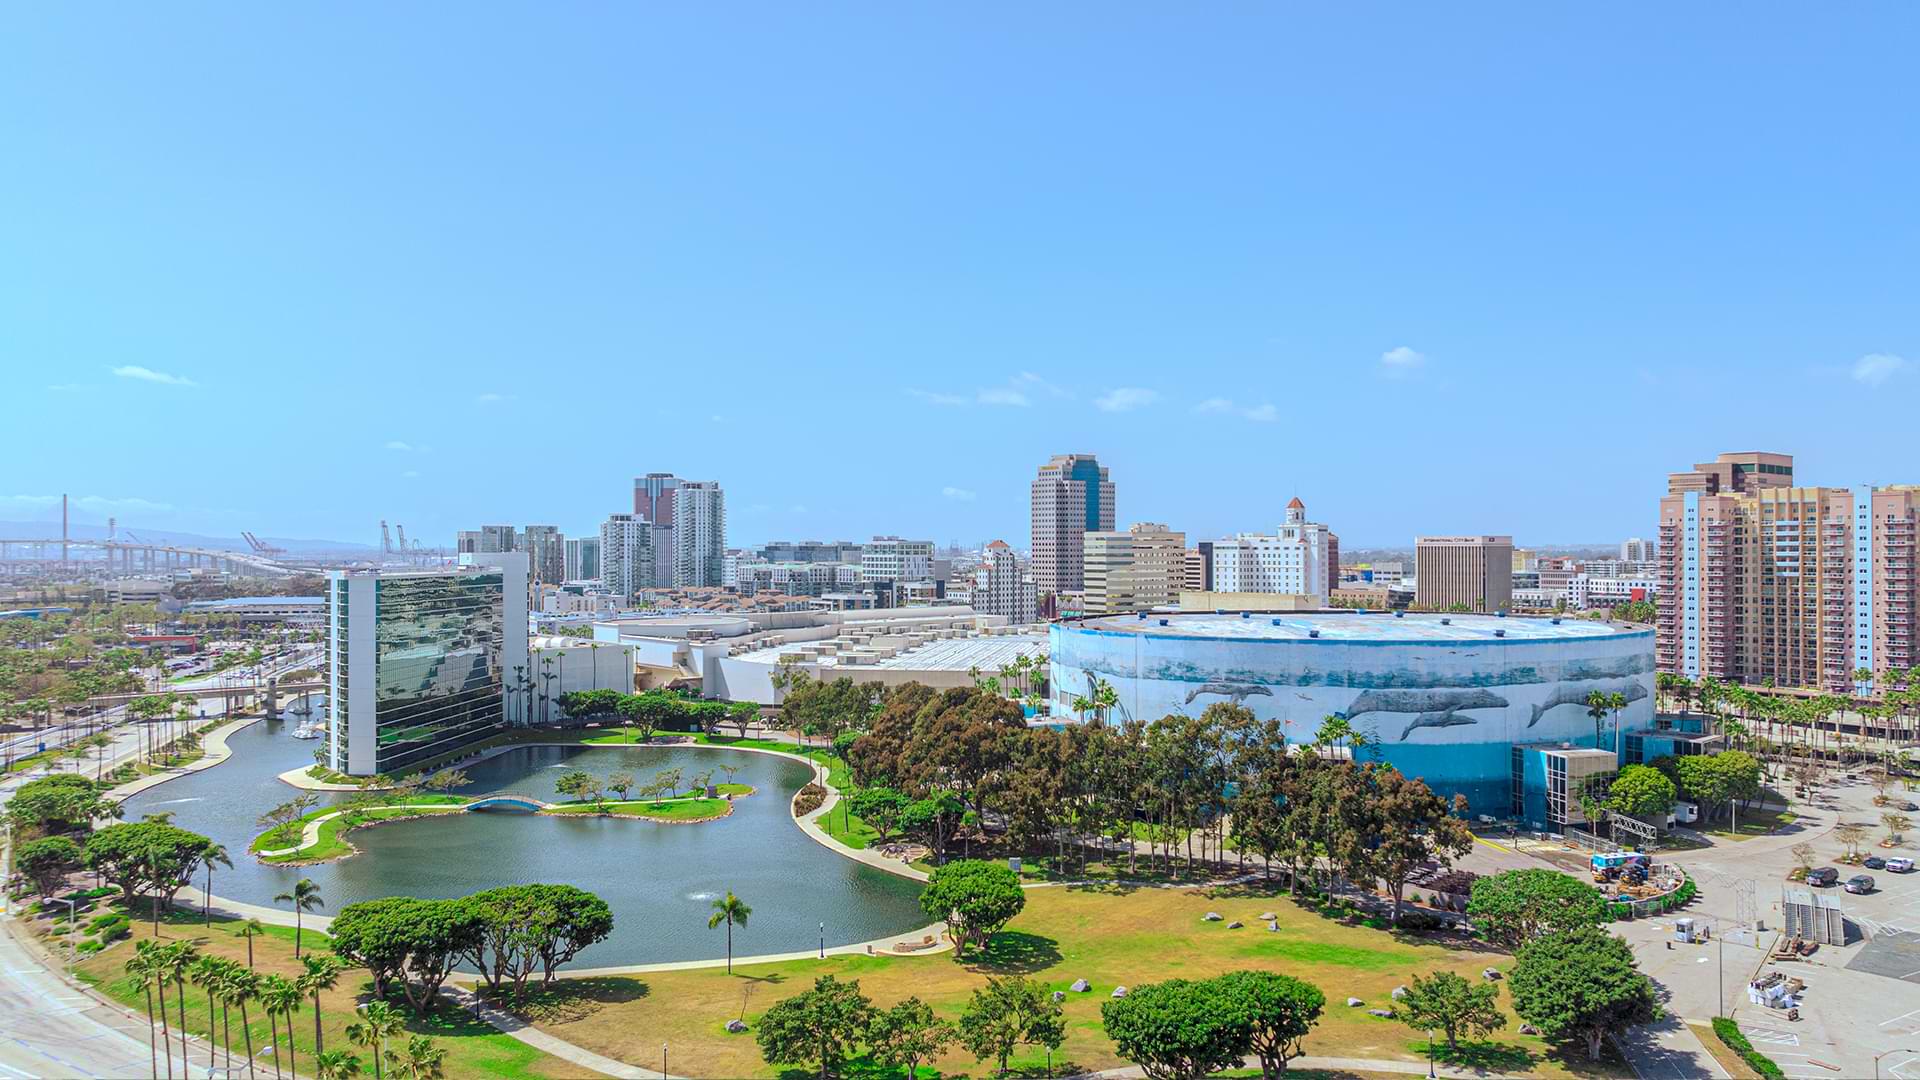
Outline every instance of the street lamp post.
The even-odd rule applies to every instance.
[[[668,1074],[667,1070],[668,1058],[668,1044],[663,1041],[662,1050],[662,1080],[666,1080]]]
[[[1874,1063],[1874,1080],[1879,1080],[1880,1076],[1880,1061],[1886,1056],[1894,1052],[1920,1053],[1920,1051],[1916,1051],[1906,1048],[1891,1048],[1874,1055],[1873,1059]]]
[[[819,926],[820,934],[820,945],[819,958],[824,960],[824,922],[822,921]]]
[[[1429,1080],[1437,1080],[1437,1075],[1435,1070],[1434,1059],[1433,1029],[1429,1028],[1427,1032],[1429,1039],[1428,1055],[1429,1057],[1429,1069],[1428,1076]]]

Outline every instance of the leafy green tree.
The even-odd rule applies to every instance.
[[[996,1059],[1000,1073],[1005,1073],[1010,1055],[1019,1044],[1030,1044],[1055,1049],[1064,1041],[1065,1025],[1062,1008],[1038,982],[1016,976],[990,976],[985,987],[975,989],[958,1025],[958,1039],[979,1060]]]
[[[385,1002],[375,1001],[365,1006],[361,1012],[361,1019],[347,1026],[345,1034],[351,1042],[368,1050],[373,1063],[376,1080],[382,1076],[382,1065],[387,1053],[387,1040],[405,1031],[404,1014]]]
[[[572,769],[562,774],[555,783],[555,788],[558,793],[571,797],[576,801],[585,801],[591,798],[597,798],[600,791],[600,783],[592,774],[580,769]]]
[[[727,973],[731,975],[732,944],[732,934],[735,924],[745,928],[752,909],[729,890],[724,897],[713,900],[711,905],[713,912],[708,921],[708,928],[712,929],[724,923],[726,925]]]
[[[938,1057],[957,1037],[954,1026],[936,1018],[931,1008],[916,996],[911,996],[874,1016],[868,1033],[872,1056],[882,1064],[901,1069],[907,1080],[915,1080],[920,1062]]]
[[[90,835],[84,849],[85,865],[122,890],[128,900],[143,895],[151,895],[156,926],[162,904],[170,904],[177,891],[186,885],[211,842],[207,837],[169,825],[145,821],[114,823]]]
[[[1597,924],[1605,920],[1605,902],[1599,891],[1559,871],[1539,867],[1506,871],[1474,880],[1467,909],[1468,918],[1492,943],[1515,949],[1543,934]]]
[[[1457,795],[1452,803],[1434,793],[1421,779],[1405,777],[1390,766],[1366,769],[1361,797],[1352,803],[1359,814],[1348,816],[1353,834],[1364,838],[1366,870],[1385,881],[1394,900],[1389,922],[1396,925],[1408,880],[1421,869],[1438,863],[1443,869],[1472,849],[1473,835],[1462,818],[1467,806],[1465,798]]]
[[[1679,792],[1671,780],[1658,770],[1646,765],[1626,765],[1612,781],[1608,791],[1607,808],[1628,816],[1662,818],[1671,811]]]
[[[317,1080],[349,1080],[360,1075],[363,1069],[360,1058],[351,1052],[342,1050],[316,1052],[314,1063]]]
[[[1660,1014],[1652,981],[1637,970],[1631,950],[1625,942],[1595,925],[1555,932],[1523,945],[1516,954],[1516,963],[1508,981],[1515,1012],[1550,1040],[1583,1040],[1589,1059],[1597,1059],[1606,1034],[1657,1019]]]
[[[464,954],[496,992],[510,983],[517,1001],[523,998],[525,980],[536,970],[543,972],[543,984],[550,985],[559,966],[572,960],[581,950],[608,937],[614,927],[611,909],[595,894],[564,884],[526,884],[499,887],[467,897],[479,926]]]
[[[38,895],[48,897],[59,891],[68,875],[83,866],[84,851],[71,837],[55,835],[28,842],[18,847],[14,853],[15,868],[32,882]]]
[[[1479,1039],[1505,1026],[1506,1018],[1498,1006],[1498,986],[1493,983],[1475,983],[1453,972],[1441,971],[1426,977],[1415,975],[1402,998],[1393,1009],[1395,1018],[1417,1030],[1444,1032],[1448,1049],[1457,1049],[1459,1036]]]
[[[1004,865],[980,860],[960,860],[935,868],[920,896],[920,905],[929,918],[945,922],[956,946],[956,959],[960,959],[970,946],[985,948],[992,937],[1024,908],[1025,896],[1016,874]]]
[[[754,1033],[765,1060],[774,1065],[792,1064],[812,1067],[822,1080],[841,1074],[847,1059],[856,1053],[871,1026],[875,1013],[872,1002],[861,993],[857,981],[843,983],[828,975],[818,977],[812,988],[774,1004],[760,1019]]]
[[[1313,985],[1284,974],[1252,970],[1231,972],[1213,979],[1215,1004],[1234,1015],[1245,1033],[1249,1049],[1259,1058],[1264,1080],[1274,1080],[1284,1074],[1289,1060],[1302,1054],[1302,1041],[1320,1017],[1326,1001],[1323,992]]]
[[[884,843],[900,826],[911,800],[902,792],[889,787],[867,787],[855,789],[849,798],[850,811],[876,830],[879,840]]]
[[[75,773],[63,773],[31,780],[21,786],[6,803],[6,815],[20,834],[39,834],[48,835],[86,831],[93,819],[110,814],[111,804],[101,796],[101,787],[95,782]]]
[[[1212,981],[1173,980],[1133,987],[1126,996],[1107,1000],[1101,1004],[1103,1027],[1122,1057],[1141,1066],[1151,1080],[1192,1080],[1236,1065],[1250,1049],[1249,1031],[1238,1010],[1224,1005],[1220,986]]]

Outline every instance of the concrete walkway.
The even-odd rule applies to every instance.
[[[1303,1056],[1288,1060],[1287,1070],[1307,1069],[1334,1072],[1372,1072],[1427,1076],[1429,1067],[1426,1061],[1340,1057]],[[1468,1069],[1435,1062],[1433,1069],[1435,1075],[1463,1080],[1487,1080],[1505,1075],[1481,1069]],[[1146,1076],[1144,1069],[1138,1066],[1127,1066],[1094,1072],[1074,1074],[1073,1080],[1096,1078],[1103,1080],[1137,1080]],[[1247,1058],[1241,1063],[1242,1067],[1259,1070],[1258,1058]]]
[[[203,755],[198,759],[186,765],[168,769],[121,784],[104,793],[106,797],[121,800],[176,778],[217,766],[233,755],[227,740],[230,735],[261,720],[261,716],[243,717],[223,725],[202,738]]]
[[[607,1057],[546,1033],[515,1015],[490,1005],[472,991],[449,986],[445,989],[475,1016],[518,1041],[593,1072],[623,1080],[681,1080],[657,1069],[647,1070]]]

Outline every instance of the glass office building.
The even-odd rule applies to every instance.
[[[527,553],[463,555],[464,565],[448,571],[334,572],[329,583],[330,726],[327,746],[330,768],[352,775],[402,775],[445,758],[504,729],[521,715],[528,679],[527,601]]]

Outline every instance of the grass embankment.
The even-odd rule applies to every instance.
[[[407,1013],[406,1033],[392,1041],[399,1046],[411,1035],[428,1035],[447,1052],[445,1076],[530,1080],[579,1076],[581,1069],[524,1044],[471,1017],[445,999],[436,1013],[424,1018]],[[153,922],[141,918],[136,904],[131,937],[77,964],[74,974],[122,1004],[144,1015],[147,1001],[139,986],[125,975],[124,962],[133,955],[136,941],[154,937]],[[349,1050],[360,1055],[367,1077],[373,1073],[366,1049],[353,1046],[345,1036],[346,1025],[356,1019],[355,1006],[369,999],[371,981],[365,969],[351,968],[342,975],[335,990],[321,993],[322,1028],[327,1048]],[[215,919],[210,927],[182,911],[162,917],[161,941],[192,940],[204,954],[247,963],[247,942],[236,933],[240,921]],[[294,978],[304,970],[294,958],[294,928],[270,925],[253,943],[256,971]],[[187,1029],[197,1036],[219,1038],[218,1013],[211,1025],[205,992],[189,983],[184,999],[167,993],[171,1025],[179,1024],[179,1004],[184,1000]],[[314,1027],[311,996],[307,996],[290,1024],[298,1075],[313,1076]],[[258,1056],[257,1075],[268,1076],[273,1056],[266,1052],[270,1025],[255,1002],[248,1010],[253,1046]],[[244,1069],[245,1038],[237,1009],[229,1017],[236,1073]],[[326,935],[307,928],[301,935],[305,951],[327,949]],[[205,1045],[192,1047],[192,1064],[203,1069],[207,1063]],[[287,1025],[281,1025],[280,1053],[285,1067],[288,1050]],[[403,1000],[394,1004],[406,1013]]]
[[[662,1042],[670,1044],[681,1075],[763,1077],[781,1075],[761,1059],[753,1034],[728,1034],[723,1024],[744,1013],[750,1027],[776,1001],[810,987],[819,974],[859,980],[863,991],[882,1007],[916,994],[944,1018],[956,1019],[988,975],[1019,974],[1063,992],[1077,977],[1089,980],[1092,992],[1066,994],[1067,1040],[1052,1060],[1058,1074],[1123,1065],[1101,1027],[1099,1008],[1115,989],[1177,977],[1200,978],[1238,969],[1274,970],[1301,977],[1321,988],[1328,1002],[1321,1021],[1306,1041],[1306,1053],[1425,1063],[1425,1041],[1406,1026],[1345,1005],[1348,996],[1361,998],[1369,1009],[1390,1007],[1392,989],[1416,974],[1451,969],[1479,983],[1481,968],[1510,965],[1510,957],[1469,943],[1432,944],[1328,918],[1306,903],[1267,889],[1186,889],[1102,886],[1030,889],[1024,912],[995,940],[988,957],[957,964],[951,954],[918,957],[849,955],[771,964],[663,972],[567,981],[529,1005],[530,1019],[560,1037],[629,1063],[655,1060]],[[1580,1049],[1565,1051],[1516,1033],[1519,1021],[1509,1016],[1509,1025],[1487,1044],[1460,1055],[1498,1063],[1501,1075],[1631,1076],[1621,1061],[1587,1064]],[[982,1074],[983,1066],[957,1051],[933,1063],[944,1073]],[[1044,1050],[1023,1047],[1013,1060],[1016,1071],[1030,1076],[1043,1066]],[[1268,932],[1256,916],[1269,910],[1278,914],[1279,932]],[[735,942],[736,951],[754,951],[750,930]],[[1218,911],[1227,921],[1204,922],[1207,911]]]
[[[574,801],[548,807],[543,813],[570,815],[589,815],[600,814],[674,822],[694,822],[721,818],[731,813],[732,804],[727,798],[677,797],[668,799],[615,801]],[[744,797],[754,790],[749,784],[722,784],[715,786],[722,796]]]
[[[1793,823],[1798,816],[1791,810],[1766,811],[1741,812],[1737,832],[1731,827],[1731,823],[1703,830],[1704,834],[1714,838],[1738,841],[1753,837],[1771,834],[1780,828]]]
[[[365,806],[343,811],[340,805],[323,806],[310,811],[288,826],[269,830],[256,837],[247,850],[270,863],[305,862],[336,858],[352,852],[351,846],[343,839],[346,832],[372,821],[418,816],[456,809],[469,801],[466,797],[433,793],[408,796],[408,806]],[[308,824],[332,814],[340,814],[321,823],[314,843],[287,854],[268,856],[264,852],[280,850],[298,845]]]

